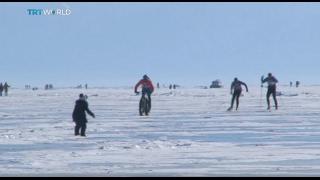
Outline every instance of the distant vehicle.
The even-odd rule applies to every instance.
[[[217,79],[218,80],[212,81],[212,85],[211,83],[210,88],[222,88],[221,81]]]

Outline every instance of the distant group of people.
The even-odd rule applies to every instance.
[[[298,87],[299,87],[300,83],[300,81],[296,81],[295,86]],[[293,82],[291,80],[290,82],[290,87],[294,86],[293,85]]]
[[[173,84],[174,85],[170,84],[169,87],[169,89],[176,89],[178,86],[179,85]]]
[[[0,84],[0,96],[3,96],[3,92],[4,92],[4,96],[8,96],[8,90],[10,86],[6,83],[8,82],[3,83],[5,84],[1,83]]]
[[[51,84],[46,84],[45,86],[45,90],[53,89],[53,85]]]
[[[82,84],[81,84],[76,87],[76,88],[81,89],[83,88]],[[85,84],[84,87],[86,89],[88,89],[88,84]]]
[[[169,89],[175,89],[179,87],[179,85],[175,84],[169,84],[168,88],[169,86]],[[160,89],[160,85],[158,81],[157,86],[157,88]],[[163,87],[166,87],[164,84]]]
[[[25,85],[25,89],[31,89],[31,85]]]

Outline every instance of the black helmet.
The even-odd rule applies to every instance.
[[[272,73],[268,73],[269,78],[271,75],[272,77]]]
[[[149,79],[149,77],[145,74],[143,77],[143,79]]]
[[[234,81],[238,81],[237,76],[236,78],[235,76]]]

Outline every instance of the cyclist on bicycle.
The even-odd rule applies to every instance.
[[[148,100],[149,98],[148,104],[151,110],[151,94],[153,93],[154,89],[154,87],[151,80],[150,79],[146,74],[145,76],[144,74],[143,79],[142,79],[136,84],[135,89],[135,93],[138,94],[139,92],[137,90],[140,85],[142,85],[142,95],[143,97],[146,93],[148,97]]]

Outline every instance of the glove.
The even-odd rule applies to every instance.
[[[92,117],[95,118],[95,114],[93,114]]]

